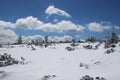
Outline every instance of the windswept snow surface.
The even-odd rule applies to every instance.
[[[21,48],[21,45],[15,45],[14,44],[15,48],[0,48],[0,54],[7,53],[9,54],[16,59],[20,60],[20,58],[21,56],[25,58],[25,62],[26,60],[28,63],[24,65],[19,64],[15,65],[8,66],[4,67],[0,67],[0,70],[4,70],[5,72],[4,76],[3,77],[1,73],[0,76],[0,80],[42,80],[43,76],[48,75],[56,75],[56,77],[48,79],[46,80],[80,80],[81,77],[87,75],[91,75],[89,76],[94,77],[98,76],[106,78],[106,80],[120,80],[120,46],[117,45],[117,46],[114,53],[106,54],[105,53],[106,49],[103,48],[104,44],[101,44],[97,50],[90,49],[90,50],[83,48],[83,45],[87,45],[89,43],[82,43],[74,50],[76,51],[68,51],[64,49],[69,46],[71,45],[69,44],[57,44],[46,48],[42,48],[38,46],[33,46],[37,49],[36,50],[32,50],[31,47],[29,49],[28,46],[24,45]],[[88,65],[88,69],[87,69],[84,67],[80,67],[80,63],[82,63]],[[95,45],[98,43],[95,43],[91,45]],[[96,64],[95,64],[96,62],[100,62]]]

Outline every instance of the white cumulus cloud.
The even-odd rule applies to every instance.
[[[7,28],[15,28],[14,23],[10,22],[2,21],[1,19],[0,23],[0,27]]]
[[[99,23],[93,22],[91,23],[90,23],[87,25],[89,30],[95,32],[103,32],[104,30],[108,30],[112,28],[111,26],[105,26]]]
[[[45,13],[49,15],[50,16],[54,14],[56,14],[64,17],[68,17],[68,18],[72,16],[66,12],[65,11],[58,8],[56,8],[52,5],[48,7],[45,11]]]
[[[16,28],[22,28],[20,29],[30,30],[35,29],[40,26],[43,25],[43,22],[42,22],[36,18],[35,18],[31,16],[30,16],[26,18],[21,18],[17,20],[15,24]]]
[[[38,30],[43,30],[45,32],[56,32],[57,30],[57,26],[54,24],[48,23],[44,23],[44,24],[36,28]]]
[[[30,16],[29,17],[17,19],[15,23],[8,22],[2,21],[0,21],[0,26],[4,28],[9,28],[13,29],[17,28],[25,30],[41,30],[45,32],[62,32],[66,31],[69,32],[82,31],[86,28],[85,27],[81,25],[73,23],[73,22],[65,20],[63,20],[54,24],[50,23],[45,23],[40,20],[37,19],[37,18]]]
[[[81,25],[72,23],[73,22],[69,21],[62,20],[62,21],[57,23],[56,26],[58,26],[58,31],[61,32],[66,31],[71,32],[82,31],[86,28]]]
[[[73,23],[70,21],[62,20],[62,21],[55,24],[47,23],[45,23],[37,28],[36,29],[42,30],[46,32],[60,32],[58,33],[63,32],[65,31],[70,32],[82,31],[86,28],[84,26],[77,24]]]
[[[9,29],[5,29],[1,27],[0,28],[0,44],[9,43],[15,43],[17,38],[17,36],[15,32],[13,30]]]

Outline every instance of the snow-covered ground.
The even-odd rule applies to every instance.
[[[103,77],[107,80],[120,80],[120,47],[118,44],[116,48],[115,46],[115,53],[105,54],[105,51],[108,50],[103,48],[104,44],[101,44],[98,49],[94,50],[92,49],[88,50],[84,48],[83,49],[83,45],[87,45],[89,43],[82,43],[74,50],[76,51],[68,51],[64,49],[68,46],[70,46],[70,44],[57,44],[46,48],[42,48],[38,46],[33,46],[37,49],[36,50],[32,50],[30,46],[29,47],[25,45],[21,46],[22,45],[15,45],[15,48],[0,48],[0,54],[6,53],[11,54],[11,56],[18,60],[20,60],[21,56],[24,57],[26,62],[28,62],[28,63],[23,65],[19,64],[17,64],[9,66],[4,67],[0,67],[0,70],[4,70],[5,71],[4,75],[1,75],[0,73],[0,80],[43,80],[43,76],[47,75],[51,75],[51,77],[47,80],[80,80],[81,77],[87,75],[89,75],[93,77],[100,76],[98,77]],[[83,66],[81,68],[80,65],[82,62]],[[98,43],[95,43],[91,45],[95,45]],[[55,75],[55,77],[52,76]]]

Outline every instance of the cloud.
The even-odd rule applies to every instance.
[[[67,32],[80,32],[84,30],[85,29],[86,29],[85,27],[79,24],[73,23],[72,21],[68,20],[63,20],[59,22],[53,23],[55,24],[51,23],[45,23],[32,16],[28,16],[30,17],[22,18],[21,18],[17,20],[16,21],[15,23],[9,22],[4,21],[0,20],[0,43],[4,43],[5,41],[5,43],[12,42],[12,43],[16,41],[17,39],[17,35],[14,31],[14,29],[19,28],[25,30],[41,30],[45,32],[54,32],[58,33]],[[101,23],[93,22],[90,23],[85,26],[89,28],[86,28],[90,30],[90,31],[97,32],[103,32],[105,30],[109,30],[113,28],[111,27],[115,27],[116,29],[120,29],[120,27],[115,25],[113,26],[106,25]],[[24,42],[28,42],[32,40],[33,39],[37,38],[41,38],[43,39],[44,37],[39,35],[36,35],[32,36],[23,36],[23,40]],[[70,40],[73,39],[69,36],[67,36],[61,37],[55,36],[54,38],[53,36],[51,40],[60,41],[60,40],[64,41],[66,39]],[[76,36],[77,39],[80,36]]]
[[[114,28],[117,30],[119,30],[120,28],[119,26],[114,25]]]
[[[17,39],[17,35],[16,34],[13,30],[9,29],[5,29],[1,27],[0,28],[0,44],[3,43],[1,44],[8,43],[15,43]]]
[[[56,8],[52,5],[53,6],[49,6],[45,11],[45,13],[49,15],[50,16],[54,14],[55,14],[65,17],[70,18],[71,16],[66,12],[65,11],[58,8]]]
[[[77,24],[76,24],[70,21],[63,20],[60,22],[54,23],[56,24],[49,23],[45,23],[39,20],[38,19],[31,16],[28,16],[30,17],[18,19],[14,25],[17,29],[18,28],[26,30],[43,30],[45,32],[59,32],[68,31],[69,32],[82,31],[86,28],[81,25]]]
[[[26,30],[30,30],[35,29],[40,26],[43,25],[43,22],[39,20],[38,19],[31,16],[28,16],[30,17],[18,19],[15,24],[16,28],[25,29]]]
[[[5,28],[15,28],[14,23],[4,21],[0,21],[0,27]]]
[[[57,32],[57,26],[54,24],[48,23],[44,23],[44,24],[36,28],[38,30],[43,30],[45,32]]]
[[[59,32],[60,33],[66,31],[67,32],[71,32],[82,31],[86,28],[81,25],[75,24],[70,21],[62,20],[62,21],[55,24],[47,23],[46,23],[41,26],[36,29],[38,29],[42,30],[46,32]]]
[[[58,26],[58,31],[61,32],[66,31],[71,32],[82,31],[86,28],[81,25],[72,23],[73,22],[69,21],[62,20],[62,21],[57,23],[56,26]]]
[[[89,30],[95,32],[103,32],[104,30],[108,30],[112,28],[111,26],[105,26],[99,23],[93,22],[91,23],[90,23],[87,25]]]
[[[86,28],[84,26],[77,24],[74,23],[70,21],[64,20],[61,21],[54,24],[50,23],[45,23],[39,20],[38,19],[31,16],[25,18],[21,18],[19,19],[14,23],[2,21],[0,21],[0,26],[2,26],[4,28],[10,28],[14,29],[17,28],[25,30],[41,30],[45,32],[60,32],[58,33],[66,31],[67,32],[71,32],[82,31]]]
[[[4,28],[9,28],[13,29],[18,28],[26,30],[41,30],[45,32],[56,32],[60,33],[65,32],[80,32],[84,30],[85,28],[85,27],[79,24],[74,23],[69,20],[64,20],[57,22],[53,24],[54,23],[45,23],[40,20],[39,20],[36,18],[32,16],[29,16],[25,18],[21,18],[15,21],[17,22],[14,23],[10,22],[0,21],[0,26]],[[103,32],[105,30],[110,30],[112,27],[112,26],[101,23],[93,22],[90,23],[85,26],[87,26],[89,31],[96,32]],[[113,27],[115,27],[116,29],[120,29],[119,26],[114,25]]]
[[[85,29],[86,29],[85,27],[79,24],[73,23],[72,21],[68,20],[64,20],[54,23],[45,23],[40,20],[39,20],[36,18],[32,16],[27,16],[29,17],[17,19],[15,23],[9,22],[4,21],[0,20],[0,27],[4,28],[5,29],[10,29],[10,28],[14,30],[14,29],[19,28],[25,30],[40,30],[46,32],[54,32],[58,33],[67,32],[81,32]],[[85,26],[89,28],[86,28],[90,31],[97,32],[103,32],[105,30],[110,30],[113,26],[111,26],[100,23],[94,22],[92,22],[88,24]],[[117,29],[120,29],[118,25],[117,27],[116,24],[114,27]]]

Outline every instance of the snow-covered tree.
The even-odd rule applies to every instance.
[[[111,35],[111,43],[118,43],[119,39],[118,35],[117,34],[113,32]]]
[[[17,41],[17,44],[22,44],[22,36],[20,34]]]
[[[48,43],[48,36],[45,36],[45,43]]]

